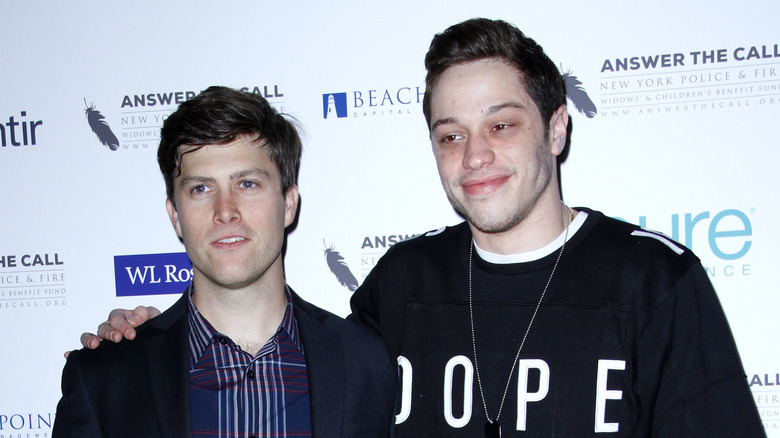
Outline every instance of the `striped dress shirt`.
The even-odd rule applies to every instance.
[[[293,309],[290,292],[286,289],[287,305],[283,320],[276,333],[254,356],[244,351],[229,338],[216,331],[197,310],[192,300],[192,291],[189,292],[190,326],[189,340],[190,350],[190,393],[193,437],[214,438],[306,437],[311,435],[311,423],[306,364]]]

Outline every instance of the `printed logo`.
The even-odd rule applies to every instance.
[[[323,119],[352,118],[409,115],[417,112],[412,110],[420,107],[425,89],[419,86],[411,87],[402,87],[395,88],[381,88],[365,90],[358,90],[347,92],[336,92],[322,94]]]
[[[332,93],[323,95],[323,116],[325,119],[330,118],[342,118],[347,117],[347,93]]]
[[[125,296],[155,295],[168,294],[181,294],[189,284],[192,277],[192,266],[186,253],[172,253],[114,256],[114,262],[116,297]]]
[[[20,255],[6,255],[0,256],[0,309],[43,308],[61,307],[67,305],[67,296],[64,258],[60,253],[55,252],[51,253],[28,253]]]
[[[418,236],[418,234],[400,234],[396,235],[386,235],[364,236],[359,243],[343,252],[335,251],[334,246],[325,244],[324,257],[328,268],[342,286],[351,291],[355,291],[388,249],[395,244]],[[352,266],[359,266],[359,279],[354,275],[348,264],[347,259]]]
[[[44,124],[42,120],[26,120],[27,115],[27,111],[20,111],[19,119],[17,120],[15,115],[10,116],[7,122],[0,125],[0,147],[4,148],[10,146],[15,147],[37,145],[37,130]]]
[[[561,76],[563,76],[567,98],[572,101],[573,104],[577,111],[583,114],[588,118],[594,118],[597,112],[596,106],[588,95],[581,81],[569,71],[567,71]]]
[[[780,69],[774,66],[780,56],[780,44],[743,46],[728,49],[724,48],[708,50],[636,56],[605,59],[601,68],[600,93],[601,109],[599,113],[602,117],[640,116],[684,112],[705,112],[715,110],[735,110],[750,107],[780,104]]]
[[[112,131],[105,118],[95,107],[94,102],[91,106],[86,104],[86,99],[84,99],[85,107],[85,112],[90,128],[94,132],[98,139],[103,145],[108,147],[112,151],[116,151],[119,147],[119,142],[116,136]]]
[[[328,247],[326,246],[324,253],[327,264],[331,271],[335,276],[341,285],[353,292],[358,288],[358,284],[357,280],[353,275],[343,257],[339,252],[335,250],[333,246]]]

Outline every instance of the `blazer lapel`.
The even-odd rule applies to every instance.
[[[314,307],[299,298],[296,294],[292,292],[293,298],[295,315],[298,325],[306,359],[311,409],[311,419],[313,436],[335,437],[343,435],[343,425],[345,397],[345,371],[343,367],[343,346],[340,341],[340,337],[322,324],[317,315],[323,316]]]

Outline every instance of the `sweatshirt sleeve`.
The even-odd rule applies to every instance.
[[[377,266],[371,272],[357,290],[353,294],[350,300],[351,314],[346,318],[368,328],[381,335],[380,324],[380,295],[380,291],[377,281],[379,266]]]
[[[702,267],[696,263],[685,273],[670,292],[659,302],[639,338],[636,385],[642,414],[639,427],[650,431],[649,436],[658,437],[766,437],[726,318],[713,287]]]

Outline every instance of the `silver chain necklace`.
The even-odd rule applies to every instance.
[[[484,393],[481,381],[477,357],[472,298],[472,263],[474,243],[474,238],[471,239],[469,250],[469,306],[471,333],[474,358],[475,371],[481,398],[487,421],[485,425],[485,437],[501,437],[501,432],[500,425],[498,421],[501,414],[513,373],[519,359],[520,353],[522,349],[541,304],[543,298],[555,273],[563,253],[568,236],[569,228],[571,221],[571,209],[561,201],[566,219],[566,224],[563,243],[561,247],[549,278],[537,303],[513,362],[502,397],[501,402],[495,420],[491,420],[489,416]]]

